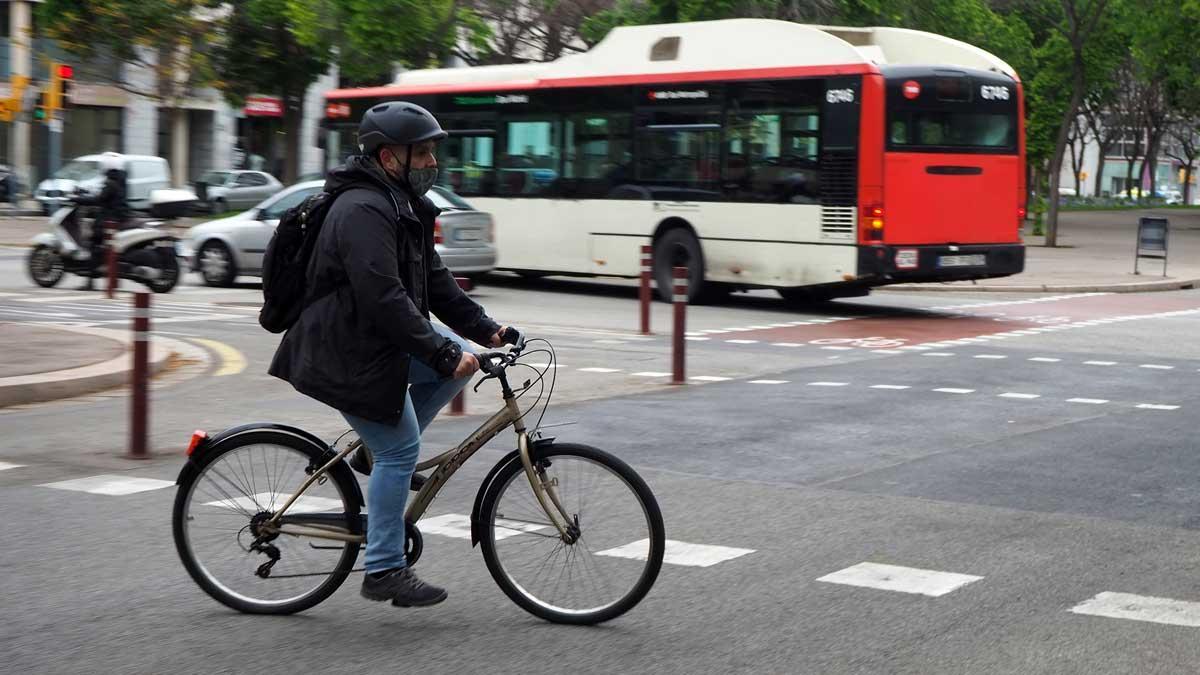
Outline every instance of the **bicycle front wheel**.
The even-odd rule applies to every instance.
[[[271,533],[262,527],[312,473],[328,459],[323,452],[285,432],[262,431],[244,434],[235,445],[203,455],[196,472],[178,487],[173,516],[173,531],[177,550],[187,571],[202,589],[219,602],[244,613],[289,614],[312,607],[332,594],[348,576],[357,557],[360,543]],[[362,534],[359,506],[348,470],[334,471],[308,488],[285,513],[284,520],[352,535]]]
[[[485,531],[480,546],[488,569],[502,590],[519,606],[543,620],[571,624],[595,624],[620,616],[636,605],[649,592],[661,568],[665,545],[664,524],[659,506],[647,485],[626,463],[607,453],[584,445],[554,444],[535,449],[532,458],[544,484],[551,485],[570,520],[570,536],[564,539],[552,523],[534,495],[519,457],[514,457],[500,469],[486,491],[480,509]]]

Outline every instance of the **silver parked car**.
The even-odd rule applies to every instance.
[[[201,201],[210,208],[213,213],[221,213],[231,210],[238,210],[250,208],[282,190],[284,186],[274,177],[264,172],[254,171],[233,170],[231,171],[210,171],[203,175],[195,185],[197,193]]]
[[[324,182],[319,180],[300,183],[290,187],[242,214],[191,227],[180,248],[188,269],[199,271],[207,285],[214,286],[230,286],[239,275],[260,276],[265,249],[283,213],[322,189]],[[493,221],[490,214],[476,210],[455,193],[436,185],[427,195],[442,211],[435,224],[434,241],[436,250],[446,266],[456,275],[475,278],[492,270],[496,262]]]

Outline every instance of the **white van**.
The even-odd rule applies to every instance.
[[[103,186],[104,178],[100,170],[101,155],[86,155],[70,161],[57,171],[54,176],[39,183],[34,197],[41,205],[44,213],[49,215],[66,203],[78,187],[96,195]],[[150,196],[152,191],[171,187],[171,175],[168,161],[159,157],[134,155],[123,155],[127,180],[127,201],[132,209],[147,210],[150,206]]]

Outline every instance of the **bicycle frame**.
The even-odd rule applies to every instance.
[[[568,529],[571,519],[562,505],[555,490],[557,480],[543,481],[533,464],[530,453],[532,447],[516,397],[502,378],[505,405],[456,447],[416,465],[415,472],[435,468],[410,504],[405,515],[407,522],[417,522],[441,489],[465,462],[491,440],[512,424],[517,435],[519,454],[527,477],[539,503],[563,539],[571,537]],[[365,543],[365,534],[352,534],[330,521],[329,526],[322,523],[291,524],[279,522],[286,512],[312,484],[320,479],[358,447],[359,443],[352,443],[321,467],[312,473],[302,485],[262,527],[264,532],[356,543]],[[305,519],[318,520],[319,514],[304,515]]]

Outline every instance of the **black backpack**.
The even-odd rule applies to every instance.
[[[289,329],[298,319],[303,309],[307,288],[307,271],[324,219],[337,196],[342,190],[332,192],[318,192],[284,213],[265,251],[262,268],[264,303],[259,315],[260,326],[273,333],[281,333]]]

